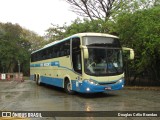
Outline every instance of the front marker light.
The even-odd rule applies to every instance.
[[[121,84],[122,80],[122,79],[120,79],[119,81]]]
[[[90,91],[90,88],[86,88],[86,91]]]

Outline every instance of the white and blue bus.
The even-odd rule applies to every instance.
[[[71,36],[62,40],[51,43],[36,51],[32,52],[31,57],[30,69],[31,79],[36,81],[39,86],[42,82],[43,83],[63,88],[69,94],[73,94],[74,92],[87,93],[93,93],[109,91],[114,90],[121,90],[124,86],[124,76],[123,65],[122,50],[130,50],[130,59],[134,59],[134,51],[129,48],[122,48],[118,37],[112,35],[99,33],[80,33]]]

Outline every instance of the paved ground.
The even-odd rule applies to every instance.
[[[160,91],[156,90],[136,90],[126,89],[107,93],[86,95],[80,94],[72,95],[68,95],[61,89],[49,86],[43,85],[45,86],[37,86],[34,81],[28,80],[23,81],[25,82],[5,81],[0,81],[0,111],[160,111]],[[54,117],[50,118],[40,118],[43,120],[43,119],[52,120],[52,119],[57,120],[73,120],[77,119],[82,120],[98,120],[115,119],[115,117],[111,117],[107,118],[103,117]],[[116,117],[116,119],[121,120],[151,120],[153,119],[158,120],[158,118],[156,117],[127,117]],[[29,118],[35,120],[41,119],[39,118]],[[97,114],[99,113],[94,113]]]

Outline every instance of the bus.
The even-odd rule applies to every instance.
[[[46,45],[42,48],[31,53],[30,72],[30,79],[35,81],[40,86],[42,83],[59,87],[63,88],[69,94],[74,94],[75,92],[84,93],[94,93],[103,92],[123,89],[124,85],[123,57],[122,56],[123,50],[129,51],[129,59],[134,59],[134,53],[133,49],[129,48],[123,48],[121,45],[118,37],[109,34],[99,33],[78,33],[62,40],[56,41]]]

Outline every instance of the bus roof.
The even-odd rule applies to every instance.
[[[119,37],[110,34],[100,33],[94,33],[88,32],[86,33],[78,33],[68,37],[61,40],[59,40],[52,42],[37,50],[32,52],[31,54],[35,53],[39,51],[52,46],[62,42],[70,39],[76,37],[90,36],[101,36],[106,37],[117,38]]]
[[[95,33],[92,32],[88,33],[80,33],[73,35],[73,37],[76,36],[102,36],[107,37],[118,38],[118,37],[110,34],[100,33]]]

